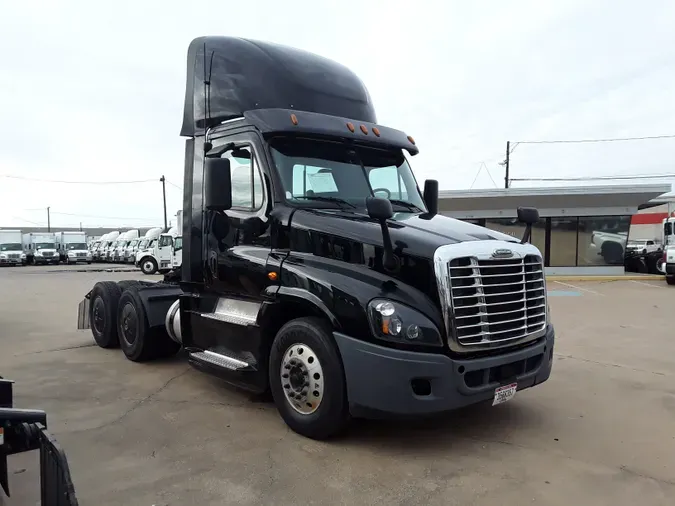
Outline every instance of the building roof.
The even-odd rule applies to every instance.
[[[479,218],[516,217],[518,207],[534,207],[538,209],[541,216],[570,216],[633,215],[641,205],[671,191],[671,184],[642,184],[640,185],[622,185],[553,187],[464,190],[445,190],[439,192],[439,213],[459,218]]]

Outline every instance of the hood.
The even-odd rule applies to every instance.
[[[476,225],[452,218],[440,215],[429,216],[425,214],[397,213],[388,222],[393,247],[397,255],[409,255],[433,259],[434,252],[439,246],[470,241],[493,240],[501,240],[509,242],[519,242],[519,240],[511,236]],[[294,213],[291,222],[293,231],[305,230],[313,237],[312,231],[358,243],[379,246],[383,245],[380,225],[365,214],[323,209],[313,210],[299,210]],[[297,239],[304,234],[293,234]]]

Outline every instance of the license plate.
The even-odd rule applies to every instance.
[[[517,390],[517,383],[511,383],[513,384],[506,385],[496,388],[492,405],[494,406],[508,401],[512,399],[515,395]]]

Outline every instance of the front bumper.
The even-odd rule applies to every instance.
[[[22,262],[21,258],[9,258],[5,259],[0,259],[0,265],[20,265]]]
[[[675,263],[667,263],[665,266],[665,273],[668,275],[675,275]]]
[[[334,334],[344,365],[350,410],[353,415],[372,417],[380,414],[397,415],[425,415],[443,412],[492,399],[496,387],[516,382],[518,391],[537,385],[547,380],[551,373],[555,334],[553,326],[549,324],[545,338],[525,348],[499,355],[472,359],[455,359],[445,355],[396,350],[361,341],[339,333]],[[413,390],[413,385],[424,394],[420,395]]]

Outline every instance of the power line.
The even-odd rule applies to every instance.
[[[172,182],[167,179],[165,181],[176,188],[182,192],[183,190],[183,188]]]
[[[44,227],[46,223],[42,223],[34,222],[33,221],[18,217],[10,215],[9,217],[16,220],[27,222],[40,227]]]
[[[1,177],[13,179],[39,182],[43,182],[69,184],[82,184],[103,185],[126,184],[132,184],[153,182],[157,181],[155,179],[120,181],[79,181],[57,180],[34,178],[12,175],[0,174]]]
[[[582,181],[605,180],[622,180],[645,179],[664,179],[675,178],[675,174],[661,174],[659,175],[629,175],[623,176],[619,175],[615,176],[594,176],[572,177],[548,178],[511,178],[510,181]]]
[[[519,144],[545,144],[568,143],[592,143],[611,142],[634,141],[664,139],[675,138],[675,134],[670,135],[647,136],[639,137],[610,138],[600,139],[590,139],[568,140],[550,140],[528,141],[519,141],[514,144],[513,150]]]

